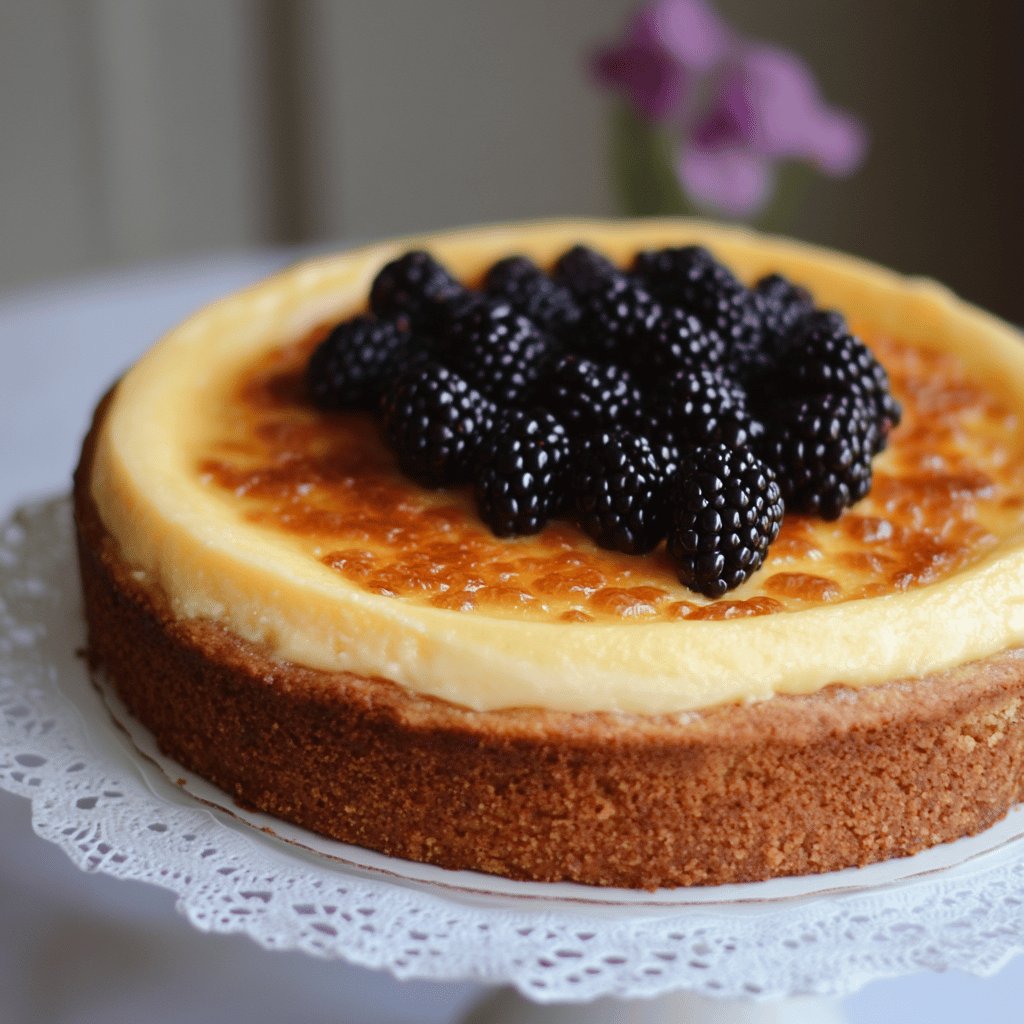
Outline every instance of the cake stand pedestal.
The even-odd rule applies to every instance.
[[[469,1022],[725,1021],[840,1020],[836,1009],[821,1000],[840,997],[873,980],[928,969],[992,974],[1024,946],[1024,816],[1018,811],[984,834],[901,860],[848,872],[743,885],[646,893],[511,881],[404,862],[323,839],[265,816],[239,811],[224,794],[165,759],[104,686],[94,687],[77,652],[83,641],[68,501],[61,499],[21,509],[0,531],[0,787],[32,799],[34,830],[63,849],[80,868],[153,883],[175,892],[179,910],[202,931],[243,933],[269,949],[291,949],[391,972],[397,977],[509,985],[471,1013]]]

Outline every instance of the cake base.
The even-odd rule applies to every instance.
[[[134,574],[98,517],[89,484],[95,425],[75,477],[75,510],[92,668],[104,671],[131,713],[150,729],[164,752],[250,807],[338,840],[417,861],[522,879],[639,888],[719,884],[835,870],[904,855],[985,829],[1024,796],[1024,651],[1015,650],[935,675],[859,689],[831,686],[815,694],[672,715],[577,714],[530,709],[478,712],[414,693],[387,680],[313,670],[281,662],[210,620],[176,620],[162,594]]]

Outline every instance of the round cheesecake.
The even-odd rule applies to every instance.
[[[910,853],[985,828],[1022,797],[1024,669],[1024,352],[1014,331],[941,290],[823,250],[694,222],[530,224],[405,239],[306,264],[214,305],[169,334],[121,380],[99,409],[76,478],[76,506],[91,658],[167,753],[249,805],[335,838],[401,857],[522,878],[646,888],[739,881],[837,869]],[[844,314],[886,367],[905,414],[875,466],[872,492],[834,522],[788,514],[762,569],[724,598],[708,599],[682,587],[663,548],[641,558],[602,550],[568,522],[556,522],[535,536],[498,539],[480,522],[464,489],[423,490],[402,475],[367,414],[319,412],[304,395],[304,363],[330,326],[365,309],[370,282],[385,263],[410,248],[427,248],[471,286],[501,257],[524,252],[545,267],[576,242],[595,246],[625,265],[643,248],[704,243],[746,280],[780,271]]]

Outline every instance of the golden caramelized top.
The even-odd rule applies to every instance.
[[[889,594],[936,581],[977,559],[1024,522],[1024,437],[1018,413],[972,376],[957,357],[916,348],[882,336],[869,339],[906,411],[903,425],[895,430],[886,453],[875,461],[875,483],[869,496],[835,522],[789,514],[762,570],[726,599],[710,600],[681,586],[663,546],[650,555],[632,556],[600,549],[569,522],[556,522],[536,537],[496,538],[478,518],[468,489],[427,491],[400,474],[372,416],[356,413],[326,414],[312,408],[303,394],[302,369],[321,331],[311,339],[267,353],[230,382],[208,418],[209,436],[196,465],[203,481],[237,506],[247,521],[279,530],[309,555],[368,592],[456,611],[566,622],[719,619],[760,615]]]
[[[161,589],[180,618],[207,617],[286,660],[325,670],[383,677],[430,696],[481,710],[521,707],[658,714],[816,690],[835,682],[861,686],[937,671],[1024,644],[1024,350],[1015,331],[927,282],[913,281],[834,253],[696,221],[570,222],[487,228],[387,243],[298,267],[206,309],[162,340],[120,383],[99,431],[91,483],[99,515],[141,580]],[[663,551],[635,557],[601,550],[569,523],[556,522],[538,536],[498,540],[478,519],[466,490],[425,491],[399,474],[370,416],[316,412],[303,398],[300,370],[320,331],[364,307],[370,281],[384,263],[411,248],[429,248],[465,281],[510,252],[529,254],[543,266],[580,241],[624,263],[639,249],[701,242],[749,281],[775,270],[811,288],[821,306],[841,309],[887,368],[905,417],[878,459],[871,494],[832,524],[789,514],[763,568],[725,598],[712,602],[682,587]]]

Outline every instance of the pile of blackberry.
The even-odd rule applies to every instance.
[[[322,410],[375,409],[401,470],[424,487],[472,486],[480,516],[498,537],[537,533],[553,518],[571,518],[602,547],[638,555],[665,543],[685,586],[714,598],[741,584],[761,566],[786,510],[833,519],[869,492],[874,458],[902,415],[882,366],[837,312],[818,309],[809,291],[775,273],[747,287],[703,246],[688,246],[641,252],[627,271],[592,249],[578,245],[562,255],[548,273],[524,256],[509,256],[490,267],[479,289],[466,288],[427,251],[411,251],[382,267],[370,290],[369,312],[340,323],[313,353],[306,374],[308,396]]]

